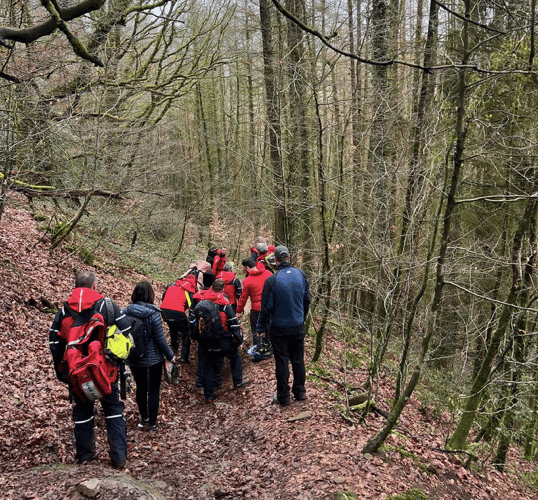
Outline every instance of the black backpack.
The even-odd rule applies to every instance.
[[[137,361],[142,360],[146,357],[147,343],[148,345],[147,333],[146,320],[132,315],[126,315],[126,320],[130,323],[131,327],[130,334],[133,339],[134,345],[129,354],[128,361]]]
[[[195,306],[193,310],[196,320],[196,324],[195,339],[197,340],[209,348],[217,349],[219,345],[219,340],[225,336],[226,332],[223,326],[221,318],[220,310],[218,305],[209,300],[203,300]]]

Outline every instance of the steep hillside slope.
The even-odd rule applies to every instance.
[[[510,473],[502,475],[487,466],[475,474],[461,467],[456,456],[443,452],[448,420],[424,416],[417,401],[411,401],[397,430],[389,439],[385,451],[374,457],[364,457],[359,450],[382,424],[382,417],[371,415],[363,426],[346,422],[335,408],[335,402],[343,393],[343,382],[357,387],[365,380],[365,370],[347,370],[345,374],[333,368],[341,361],[330,360],[334,377],[318,377],[309,366],[308,400],[282,408],[269,403],[274,390],[273,360],[255,364],[244,356],[244,372],[254,381],[246,390],[232,390],[229,371],[214,405],[206,405],[193,383],[194,365],[182,366],[180,386],[163,385],[161,416],[162,432],[150,433],[137,430],[137,413],[132,392],[125,402],[129,444],[129,468],[120,474],[109,466],[102,412],[96,417],[99,459],[88,466],[75,466],[71,411],[66,388],[55,380],[47,340],[53,314],[46,309],[49,301],[59,306],[72,289],[73,275],[85,265],[62,251],[50,255],[47,238],[22,206],[8,208],[0,223],[0,488],[2,499],[61,499],[80,498],[74,487],[84,479],[100,478],[101,498],[112,499],[202,499],[206,498],[311,499],[332,498],[336,491],[352,491],[361,499],[382,499],[413,487],[423,489],[431,499],[505,499],[518,500],[538,498],[535,492],[522,486],[518,474],[533,468],[514,453],[510,458]],[[147,277],[118,267],[112,262],[97,268],[100,290],[124,307],[135,283]],[[391,396],[390,385],[382,385],[380,406],[388,410],[381,398]],[[338,340],[329,338],[335,354],[339,351]],[[154,283],[159,298],[165,285]]]

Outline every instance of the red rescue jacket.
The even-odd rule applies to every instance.
[[[266,256],[272,253],[274,253],[275,250],[275,246],[271,245],[269,245],[267,251],[261,254],[258,251],[255,247],[251,248],[252,257],[254,257],[255,255],[256,267],[261,270],[265,270],[266,269],[265,260],[264,260]]]
[[[268,277],[272,276],[271,272],[265,269],[252,268],[249,271],[248,275],[243,282],[243,289],[239,299],[236,312],[243,313],[246,302],[250,297],[251,303],[251,309],[255,311],[259,311],[261,307],[261,300],[264,283]]]
[[[237,288],[236,273],[229,271],[221,271],[216,277],[224,280],[225,284],[223,292],[226,296],[232,305],[237,303],[237,295],[238,293]]]
[[[212,273],[216,276],[225,269],[224,268],[224,267],[227,261],[227,256],[222,254],[222,251],[219,249],[216,256],[214,258],[212,266]]]
[[[193,273],[184,278],[177,280],[175,284],[169,286],[165,293],[163,300],[161,304],[161,309],[176,311],[185,313],[186,310],[190,308],[192,300],[192,296],[196,291],[196,277]]]

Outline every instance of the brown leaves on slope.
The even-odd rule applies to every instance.
[[[342,391],[341,381],[321,380],[309,375],[308,400],[282,407],[270,403],[274,390],[273,360],[254,364],[244,355],[244,376],[253,379],[247,389],[233,390],[228,368],[214,405],[205,405],[200,391],[194,387],[195,363],[180,366],[181,383],[177,386],[163,384],[159,417],[163,430],[154,434],[137,430],[138,416],[132,392],[125,402],[129,447],[129,468],[125,473],[152,486],[168,499],[241,498],[289,500],[326,498],[335,491],[353,491],[362,499],[380,499],[413,487],[422,488],[433,499],[530,499],[534,493],[516,485],[510,476],[486,469],[480,476],[462,468],[456,456],[443,453],[444,439],[449,430],[447,421],[428,419],[418,411],[419,403],[412,399],[402,417],[398,432],[389,436],[387,450],[369,459],[361,455],[361,448],[383,423],[382,417],[370,415],[363,425],[351,425],[343,420],[335,408],[334,393]],[[72,289],[74,274],[84,266],[75,258],[61,251],[49,254],[48,242],[26,211],[8,208],[0,223],[0,404],[0,487],[4,498],[74,498],[74,485],[90,477],[104,478],[116,474],[108,465],[106,434],[103,414],[98,410],[96,418],[98,460],[89,466],[72,466],[65,469],[29,469],[36,466],[58,463],[74,464],[74,449],[71,410],[66,388],[55,379],[48,347],[48,330],[54,316],[46,311],[41,297],[59,306]],[[127,304],[134,284],[145,277],[133,272],[122,272],[123,280],[116,279],[103,268],[97,268],[101,288],[123,307]],[[365,379],[366,372],[358,370],[346,374],[348,384],[359,386]],[[382,382],[378,405],[389,411],[381,400],[393,396],[389,380]],[[531,468],[514,453],[511,459],[513,469]],[[290,418],[307,411],[311,417],[291,423]],[[118,499],[133,497],[118,490],[113,496]],[[163,284],[155,284],[157,297],[162,294]],[[337,353],[338,339],[328,339]],[[405,449],[409,454],[400,454],[397,449]],[[331,359],[333,368],[340,361]]]

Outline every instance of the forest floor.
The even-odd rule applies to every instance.
[[[283,408],[270,402],[275,389],[273,360],[253,363],[243,350],[244,376],[253,382],[241,391],[232,389],[229,369],[214,404],[205,404],[200,390],[194,387],[195,364],[180,365],[180,385],[162,384],[160,418],[162,431],[153,433],[137,430],[138,417],[132,391],[125,402],[128,437],[128,468],[120,473],[109,466],[103,416],[99,407],[96,422],[98,460],[79,467],[74,461],[73,425],[67,388],[55,379],[48,344],[48,331],[54,315],[47,311],[42,298],[59,306],[71,292],[74,273],[84,267],[80,260],[62,250],[49,254],[50,238],[39,229],[20,199],[20,206],[9,205],[0,222],[0,497],[4,499],[68,499],[83,498],[76,490],[77,484],[92,478],[99,479],[101,499],[236,499],[241,498],[286,500],[331,499],[340,491],[354,492],[359,499],[380,499],[418,487],[432,499],[495,499],[526,500],[538,497],[538,492],[525,486],[522,475],[534,472],[534,464],[522,460],[518,449],[512,448],[506,473],[501,474],[485,462],[473,472],[463,467],[459,456],[443,451],[445,439],[454,424],[448,415],[426,408],[412,397],[395,432],[390,435],[382,452],[364,457],[360,448],[382,427],[384,418],[371,413],[362,424],[345,421],[336,406],[346,400],[344,387],[359,387],[366,379],[366,359],[362,368],[342,367],[342,346],[336,338],[328,337],[322,363],[331,375],[319,377],[320,370],[308,364],[307,400]],[[124,307],[135,284],[146,277],[111,262],[95,267],[99,277],[98,289]],[[377,405],[387,412],[391,407],[383,400],[392,396],[390,381],[381,380]],[[165,284],[154,282],[157,297],[161,296]],[[312,342],[307,340],[307,360],[312,350]]]

